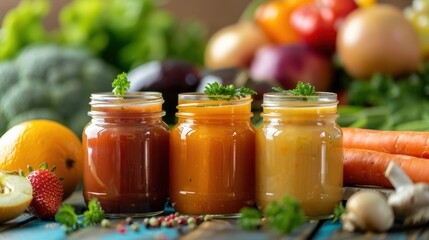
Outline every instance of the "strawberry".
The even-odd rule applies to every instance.
[[[60,206],[62,202],[63,194],[63,186],[60,180],[54,173],[55,168],[54,166],[50,171],[46,163],[42,163],[39,168],[33,171],[33,167],[28,167],[30,173],[26,177],[30,182],[33,188],[33,197],[32,201],[27,209],[31,213],[43,220],[49,219],[54,217]],[[26,175],[22,172],[21,170],[21,175]]]

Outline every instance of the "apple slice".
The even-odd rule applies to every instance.
[[[8,172],[0,171],[0,223],[13,219],[17,217],[24,212],[29,205],[32,199],[32,187],[29,181],[24,177]]]

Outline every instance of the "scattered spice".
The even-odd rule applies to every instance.
[[[149,220],[149,226],[155,228],[159,227],[159,223],[160,224],[157,218],[155,217],[151,217]]]
[[[136,223],[132,223],[130,227],[131,227],[132,231],[136,232],[139,231],[139,225]]]
[[[122,233],[126,233],[127,231],[126,227],[124,225],[120,224],[118,224],[116,228],[117,232]]]
[[[133,224],[133,219],[131,217],[127,217],[125,220],[126,224],[129,225]]]
[[[101,226],[104,228],[109,228],[110,226],[110,221],[107,219],[103,219],[101,222]]]

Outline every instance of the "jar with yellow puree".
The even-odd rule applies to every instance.
[[[250,121],[252,115],[251,108],[251,95],[230,100],[224,99],[213,99],[203,93],[184,93],[179,95],[178,111],[176,115],[179,122],[172,128],[170,138],[170,193],[171,201],[176,211],[186,214],[211,214],[223,217],[236,217],[242,207],[254,205],[255,169],[255,137],[256,131]]]
[[[256,200],[259,208],[264,209],[271,202],[280,200],[283,196],[288,195],[299,201],[306,216],[311,219],[329,218],[333,213],[334,207],[342,200],[343,166],[342,132],[336,122],[337,116],[337,97],[335,93],[323,92],[317,92],[313,95],[307,96],[299,96],[288,93],[273,93],[264,93],[263,106],[263,124],[258,128],[256,138]]]

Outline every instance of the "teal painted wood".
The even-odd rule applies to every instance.
[[[0,240],[7,239],[11,239],[15,240],[24,239],[30,240],[31,239],[40,239],[59,240],[67,238],[65,234],[58,223],[50,221],[47,222],[38,220],[36,220],[26,223],[16,228],[8,230],[4,232],[0,233]]]
[[[170,229],[172,228],[158,228],[156,229],[146,228],[140,223],[138,232],[133,232],[130,227],[125,225],[124,219],[111,220],[112,224],[111,228],[107,229],[100,226],[94,226],[82,229],[69,235],[65,235],[63,230],[59,224],[53,221],[41,221],[26,213],[20,216],[21,217],[7,223],[0,224],[0,240],[33,240],[79,239],[143,239],[176,239],[178,238],[187,240],[200,239],[231,239],[238,240],[243,239],[247,240],[272,239],[295,239],[336,240],[361,239],[394,240],[411,239],[422,240],[429,239],[429,224],[424,225],[412,228],[407,228],[403,227],[398,224],[390,231],[386,233],[366,233],[362,232],[352,233],[343,231],[340,223],[334,223],[330,220],[308,222],[288,235],[280,235],[273,232],[265,230],[253,231],[243,231],[238,227],[236,219],[220,220],[204,223],[195,230],[191,231],[185,227]],[[80,192],[77,192],[65,202],[74,206],[80,212],[85,206]],[[126,233],[120,233],[115,229],[115,224],[123,224],[127,229]],[[171,213],[173,209],[167,205],[165,214]],[[134,222],[141,223],[143,219],[135,219]]]
[[[126,233],[119,233],[114,226],[115,223],[112,219],[112,227],[108,228],[103,228],[100,226],[88,227],[68,235],[66,235],[60,224],[53,221],[42,221],[38,219],[24,224],[18,227],[4,231],[0,233],[0,240],[51,240],[74,239],[101,239],[105,240],[128,239],[177,239],[179,236],[177,229],[162,228],[154,229],[149,229],[140,224],[139,230],[135,232],[128,226],[124,225],[126,229]]]
[[[106,229],[99,226],[88,227],[80,230],[69,235],[66,235],[60,225],[53,221],[43,221],[23,215],[24,220],[19,219],[15,220],[16,223],[12,229],[9,224],[11,223],[0,225],[0,240],[21,240],[34,240],[85,239],[101,239],[105,240],[116,239],[183,239],[187,240],[200,239],[219,239],[223,240],[232,239],[237,240],[244,239],[248,240],[271,239],[289,239],[340,240],[357,239],[398,240],[409,239],[422,240],[429,239],[429,224],[412,228],[405,228],[397,225],[390,231],[386,233],[354,232],[352,233],[343,231],[340,223],[333,223],[329,220],[318,222],[309,222],[287,235],[280,235],[273,232],[265,230],[253,231],[243,231],[237,225],[235,220],[218,220],[204,223],[195,230],[190,231],[185,227],[179,228],[147,228],[140,224],[137,232],[132,231],[130,226],[126,226],[124,220],[112,220],[112,227]],[[116,224],[123,224],[126,228],[126,233],[119,233],[116,229]],[[134,222],[141,223],[142,219],[135,219]]]

